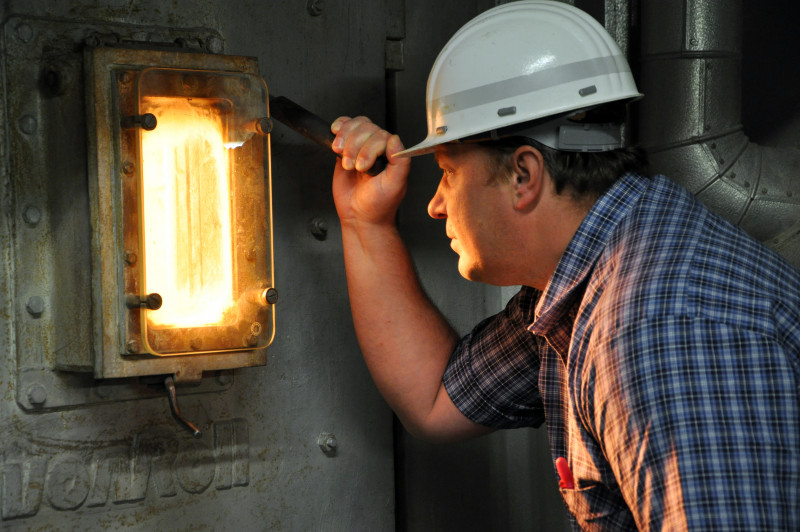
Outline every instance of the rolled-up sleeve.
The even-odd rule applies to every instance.
[[[532,313],[540,293],[532,288],[523,287],[502,312],[481,322],[459,342],[452,355],[443,377],[443,383],[452,401],[466,417],[479,424],[498,429],[541,425],[545,421],[542,399],[538,386],[540,360],[538,339],[526,329],[532,320]]]

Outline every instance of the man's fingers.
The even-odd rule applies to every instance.
[[[356,170],[362,172],[368,170],[374,163],[376,158],[386,151],[387,141],[391,135],[364,117],[359,117],[352,119],[341,117],[332,123],[331,130],[337,134],[331,148],[342,156],[342,165],[345,170]]]

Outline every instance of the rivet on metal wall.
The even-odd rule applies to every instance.
[[[324,8],[324,0],[308,0],[307,7],[308,12],[313,16],[317,16],[321,15]]]
[[[326,220],[318,217],[311,220],[308,225],[308,229],[313,236],[318,240],[325,240],[328,232],[328,228]]]
[[[18,120],[19,129],[24,133],[30,135],[35,133],[38,128],[38,124],[36,118],[30,115],[24,115]]]
[[[16,28],[16,35],[18,39],[24,43],[27,43],[31,41],[33,37],[33,30],[31,26],[25,23],[21,23]]]
[[[122,166],[122,170],[124,174],[129,176],[133,174],[135,169],[135,165],[130,161],[125,161]]]
[[[25,207],[22,215],[24,222],[30,226],[36,226],[41,220],[41,212],[37,206],[29,205]]]
[[[331,457],[336,455],[338,444],[336,437],[332,433],[321,433],[318,437],[317,443],[322,451],[325,455]]]
[[[126,344],[126,348],[129,353],[138,353],[139,351],[139,343],[135,340],[129,340]]]
[[[32,317],[37,318],[43,314],[44,310],[44,300],[39,296],[33,296],[28,299],[26,306],[26,310]]]

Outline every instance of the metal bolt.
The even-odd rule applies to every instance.
[[[138,353],[139,351],[139,343],[135,340],[131,339],[133,340],[129,340],[126,344],[126,348],[129,354],[130,353]]]
[[[44,311],[44,300],[39,296],[33,296],[28,299],[26,306],[27,311],[32,317],[37,318],[41,316]]]
[[[270,304],[275,304],[278,300],[278,293],[277,289],[273,288],[268,288],[265,292],[265,300]]]
[[[25,23],[22,23],[16,27],[16,34],[18,39],[24,43],[27,43],[31,41],[33,37],[33,30],[31,26]]]
[[[223,49],[223,43],[222,39],[217,36],[213,35],[206,38],[206,47],[208,51],[214,54],[222,53]]]
[[[262,117],[256,121],[256,130],[259,134],[266,135],[272,131],[273,127],[273,121],[268,117]]]
[[[308,225],[308,228],[311,234],[318,240],[324,240],[327,238],[328,228],[326,220],[318,217],[311,220]]]
[[[121,118],[121,126],[124,128],[132,128],[139,127],[145,130],[150,131],[154,130],[157,126],[158,122],[156,116],[151,113],[145,113],[145,114],[125,116]]]
[[[38,126],[36,118],[30,115],[23,115],[19,120],[18,124],[21,131],[27,135],[34,134],[37,130]]]
[[[323,453],[329,456],[333,456],[336,454],[338,443],[334,434],[328,433],[321,433],[318,437],[318,444]]]
[[[102,44],[102,39],[100,35],[96,33],[92,33],[84,38],[84,44],[89,47],[100,47]]]
[[[125,161],[123,164],[122,169],[123,173],[129,176],[133,174],[135,169],[135,165],[130,161]]]
[[[216,377],[217,383],[221,386],[226,386],[232,383],[233,379],[233,374],[229,371],[218,371]]]
[[[198,337],[195,337],[190,340],[190,348],[195,351],[200,351],[202,348],[203,343],[202,338]]]
[[[131,266],[135,265],[138,259],[137,255],[133,252],[128,250],[124,252],[124,260],[127,265]]]
[[[163,299],[159,293],[152,293],[144,296],[140,296],[135,294],[127,294],[125,298],[125,303],[127,307],[131,309],[140,307],[147,308],[151,310],[156,310],[160,309],[163,303]]]
[[[32,226],[36,226],[41,220],[41,212],[37,206],[29,205],[25,207],[22,215],[24,220],[28,225]]]
[[[245,346],[250,347],[254,347],[259,344],[258,343],[258,337],[255,335],[251,334],[244,338],[244,342]]]
[[[317,16],[321,15],[324,8],[324,0],[308,0],[307,7],[309,14],[313,16]]]
[[[37,406],[41,406],[46,402],[47,398],[47,391],[45,387],[41,384],[36,383],[32,385],[28,388],[28,400],[31,405]]]

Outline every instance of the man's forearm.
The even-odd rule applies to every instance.
[[[395,226],[364,224],[343,227],[343,239],[348,287],[354,322],[360,345],[373,378],[384,397],[410,432],[426,433],[430,428],[426,427],[441,387],[441,378],[458,336],[424,293],[417,278],[410,256]]]

